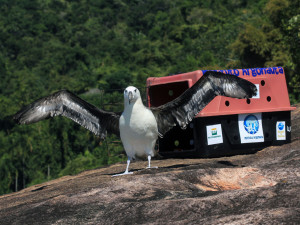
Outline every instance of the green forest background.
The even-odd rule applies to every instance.
[[[120,140],[113,136],[102,141],[91,133],[66,118],[57,118],[26,126],[16,125],[10,118],[23,106],[37,99],[61,89],[68,89],[87,101],[106,110],[122,111],[123,105],[123,89],[130,84],[137,86],[144,92],[147,76],[164,76],[175,73],[193,71],[199,69],[226,69],[282,66],[285,70],[291,103],[299,102],[300,28],[300,10],[299,1],[289,0],[163,0],[81,0],[0,0],[0,194],[12,192],[29,186],[65,175],[78,173],[83,170],[95,168],[117,162],[126,159]]]

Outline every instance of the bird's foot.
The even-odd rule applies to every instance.
[[[129,175],[134,173],[132,172],[124,171],[126,172],[123,173],[112,175],[112,177],[118,176]]]
[[[159,167],[156,166],[152,167],[154,166],[147,166],[146,169],[157,169]]]

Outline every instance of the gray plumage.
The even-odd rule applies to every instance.
[[[106,138],[106,132],[113,133],[119,136],[119,128],[118,128],[120,113],[109,112],[99,109],[78,97],[74,94],[67,90],[63,90],[55,93],[49,96],[39,99],[28,105],[14,115],[14,119],[20,124],[29,124],[37,122],[41,120],[46,119],[57,116],[64,116],[71,119],[85,128],[89,130],[98,136],[102,138]]]

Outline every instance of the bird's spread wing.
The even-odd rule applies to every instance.
[[[237,77],[233,75],[228,75],[218,72],[212,71],[208,71],[190,88],[177,98],[165,104],[158,107],[151,107],[151,109],[156,118],[158,125],[159,136],[162,137],[165,133],[178,124],[183,129],[185,129],[187,124],[211,101],[218,95],[236,98],[250,98],[256,94],[257,89],[255,85],[248,81]]]
[[[82,126],[91,131],[96,135],[102,137],[100,138],[105,138],[106,132],[113,133],[119,136],[119,121],[120,115],[112,112],[108,112],[99,109],[78,97],[74,94],[66,90],[62,90],[55,93],[47,97],[42,98],[28,105],[14,115],[14,119],[20,124],[28,124],[52,117],[61,115],[71,119]]]

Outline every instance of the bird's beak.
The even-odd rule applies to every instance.
[[[128,94],[129,104],[130,104],[133,99],[133,93],[130,91]]]

